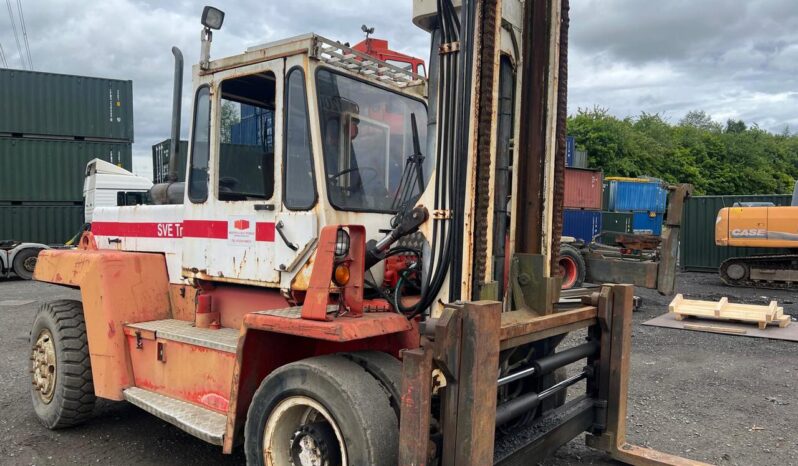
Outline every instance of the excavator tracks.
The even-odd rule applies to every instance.
[[[728,259],[722,263],[719,269],[720,277],[724,283],[734,286],[770,289],[798,289],[798,254],[784,255],[739,257]]]

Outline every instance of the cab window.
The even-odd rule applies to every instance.
[[[219,173],[217,194],[219,200],[228,201],[263,200],[272,198],[274,188],[274,148],[275,98],[276,88],[275,75],[269,72],[255,74],[226,80],[221,83]]]

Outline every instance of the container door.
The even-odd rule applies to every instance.
[[[275,265],[276,212],[280,202],[280,178],[274,175],[280,172],[280,155],[282,148],[282,111],[284,66],[281,59],[215,74],[205,88],[200,87],[196,97],[197,105],[189,167],[189,180],[187,184],[187,209],[183,227],[184,245],[184,275],[215,280],[246,281],[278,286],[280,277]],[[202,108],[204,99],[210,102],[211,111]],[[204,117],[209,119],[209,132],[205,133]],[[212,148],[206,156],[204,146]]]

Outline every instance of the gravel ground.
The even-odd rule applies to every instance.
[[[629,394],[628,441],[719,465],[798,465],[798,347],[796,343],[640,326],[643,322],[665,312],[669,299],[647,290],[639,290],[644,305],[634,318],[632,366]],[[27,362],[28,333],[39,300],[80,297],[75,291],[40,283],[12,280],[0,282],[0,439],[0,465],[62,465],[75,464],[134,465],[138,464],[191,465],[244,464],[243,454],[222,455],[220,449],[196,439],[126,403],[99,401],[95,419],[80,427],[52,432],[39,425],[29,401]],[[785,312],[798,317],[798,297],[796,293],[728,288],[712,274],[680,274],[678,288],[688,298],[714,300],[727,295],[732,301],[763,304],[774,298],[784,305]],[[585,447],[583,439],[577,438],[562,448],[543,465],[614,464],[603,455]]]

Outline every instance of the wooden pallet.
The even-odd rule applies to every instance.
[[[688,317],[693,317],[718,320],[737,321],[757,324],[760,329],[764,329],[770,324],[776,324],[782,328],[790,325],[790,315],[784,315],[783,307],[779,307],[776,301],[771,301],[769,305],[752,305],[733,303],[728,303],[728,298],[724,297],[717,302],[684,299],[683,294],[678,294],[669,305],[669,311],[675,314],[676,320],[682,320]]]

